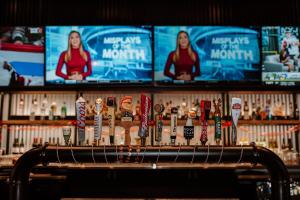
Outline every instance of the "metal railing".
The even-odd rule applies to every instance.
[[[166,147],[158,146],[148,146],[144,147],[134,146],[86,146],[82,147],[50,146],[45,145],[43,147],[32,149],[21,156],[16,163],[12,171],[10,181],[10,200],[26,200],[29,186],[29,175],[32,168],[41,163],[46,167],[48,163],[57,162],[108,163],[123,162],[148,163],[150,162],[155,164],[162,163],[186,162],[191,164],[198,163],[248,163],[261,164],[266,167],[271,176],[272,195],[272,199],[279,200],[286,200],[290,199],[289,180],[287,169],[281,159],[274,152],[262,147],[258,147],[254,145],[250,146],[235,146],[231,147],[217,146],[170,146]]]

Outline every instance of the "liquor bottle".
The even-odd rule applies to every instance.
[[[21,115],[24,115],[24,108],[25,102],[24,104],[24,100],[21,96],[19,103],[18,108]]]
[[[195,111],[196,113],[197,109],[196,102],[193,101],[192,103],[191,110]]]
[[[171,99],[169,102],[169,103],[170,108],[173,109],[171,108],[176,106],[173,106],[173,103]]]
[[[19,150],[20,155],[21,154],[25,153],[25,149],[24,140],[22,136]]]
[[[20,153],[20,149],[19,138],[15,138],[14,141],[12,153],[15,154],[19,154]]]
[[[30,119],[28,120],[34,121],[35,120],[35,116],[37,112],[38,103],[36,98],[35,97],[32,101],[31,109],[30,114]]]
[[[166,102],[166,107],[165,105],[166,109],[166,113],[165,117],[166,119],[170,119],[171,117],[171,108],[169,102]]]
[[[197,118],[201,116],[200,102],[198,98],[196,100],[196,110],[197,108],[196,113],[196,118],[199,119]]]
[[[182,116],[183,119],[187,119],[188,114],[188,110],[187,103],[185,98],[183,98],[182,101],[181,105],[182,113],[183,113]]]
[[[57,105],[55,101],[53,102],[52,103],[50,109],[51,112],[49,112],[49,120],[53,120],[54,119],[55,121],[56,117]]]
[[[38,147],[38,138],[33,138],[32,148],[33,147],[34,148]]]
[[[277,101],[274,107],[273,108],[273,113],[275,121],[277,119],[279,119],[283,117],[283,109],[282,104],[281,104],[279,99],[277,99]]]
[[[287,146],[285,144],[285,137],[282,138],[281,149],[284,150]]]
[[[41,114],[41,120],[45,120],[46,112],[46,111],[48,104],[47,96],[48,95],[44,94],[44,98],[41,104],[40,112]]]
[[[183,117],[183,113],[182,109],[180,105],[177,106],[178,112],[178,119],[182,119]]]
[[[221,113],[220,109],[221,103],[221,99],[219,98],[218,100],[214,99],[213,101],[215,109],[214,117],[215,121],[215,140],[217,145],[219,145],[221,140],[221,132],[222,134],[221,125]]]
[[[52,143],[51,136],[50,138],[49,136],[48,143],[51,147]]]
[[[299,109],[296,103],[295,106],[295,119],[298,120],[299,120]]]
[[[267,120],[271,120],[272,119],[271,108],[271,99],[269,99],[266,101],[266,105],[265,109]]]
[[[63,104],[61,108],[61,119],[65,119],[67,115],[67,111],[66,102],[63,102]]]
[[[289,119],[293,119],[296,117],[294,116],[293,103],[292,102],[289,102]]]
[[[256,104],[254,101],[252,104],[252,117],[251,115],[252,120],[255,120],[257,118],[256,113]]]
[[[59,137],[55,138],[58,139],[56,141],[56,145],[60,145],[60,142]],[[54,141],[54,138],[53,139]]]
[[[288,149],[291,151],[293,149],[293,145],[292,140],[291,138],[288,138]]]
[[[49,120],[53,120],[53,112],[51,108],[49,110],[49,114],[48,118]]]
[[[256,120],[260,120],[261,118],[261,105],[260,98],[258,98],[256,104],[257,105],[256,108]]]
[[[250,116],[249,118],[249,108],[247,100],[245,100],[244,103],[244,110],[243,108],[244,114],[243,119],[245,120],[249,120]]]
[[[38,144],[38,148],[39,147],[43,146],[43,138],[41,136]]]
[[[12,154],[16,154],[16,138],[15,138],[13,143],[11,152]]]
[[[287,119],[288,116],[287,115],[285,103],[285,100],[283,100],[281,104],[282,112],[282,117],[280,118],[284,119]]]

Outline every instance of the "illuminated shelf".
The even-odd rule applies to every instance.
[[[66,126],[71,125],[69,126],[75,125],[76,121],[74,120],[36,120],[32,121],[28,120],[8,120],[6,121],[2,121],[2,124],[5,125],[32,125],[32,126],[37,125],[41,125],[58,126]],[[92,125],[94,124],[94,120],[86,120],[86,125]],[[140,121],[133,121],[133,126],[138,126],[140,125]],[[115,123],[116,126],[121,126],[121,122],[120,120],[116,120]],[[107,120],[103,120],[103,124],[104,126],[108,126],[108,122]]]
[[[297,125],[299,124],[300,126],[300,120],[239,120],[238,123],[238,125]],[[177,123],[178,126],[183,126],[186,124],[186,120],[178,120]],[[201,125],[201,124],[200,120],[193,120],[193,125],[197,126]],[[170,120],[163,120],[163,124],[166,126],[170,126]],[[208,125],[214,125],[214,120],[208,120]],[[223,120],[222,119],[222,124],[223,124],[227,121]]]
[[[3,125],[43,125],[56,126],[60,126],[75,125],[76,121],[77,120],[36,120],[32,121],[28,120],[7,120],[2,122]],[[300,120],[239,120],[237,125],[300,125]],[[186,125],[186,120],[178,120],[177,122],[177,126],[182,126]],[[193,124],[198,127],[202,123],[198,120],[193,120]],[[86,120],[86,125],[92,125],[94,124],[94,120]],[[166,126],[170,126],[170,120],[163,120],[163,124]],[[133,121],[132,127],[133,126],[138,126],[140,125],[140,121]],[[116,119],[115,124],[117,126],[121,126],[121,121]],[[103,120],[103,126],[108,126],[108,122],[107,120]],[[208,124],[210,125],[214,125],[214,120],[208,120]],[[221,124],[225,123],[224,119]]]
[[[238,123],[240,125],[296,125],[300,124],[300,120],[239,120]]]

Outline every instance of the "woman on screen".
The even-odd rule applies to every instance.
[[[69,33],[68,42],[68,49],[60,54],[60,56],[56,69],[56,75],[61,77],[67,80],[83,80],[92,73],[91,60],[89,52],[83,49],[80,33],[76,31],[72,31]],[[66,68],[67,74],[62,73],[62,68],[64,64],[66,64]],[[87,70],[85,73],[85,66],[87,66]]]
[[[180,31],[177,36],[176,49],[176,50],[171,52],[168,57],[166,64],[165,63],[164,75],[169,77],[173,79],[174,80],[183,80],[187,81],[194,80],[195,77],[200,75],[200,64],[199,57],[196,51],[193,50],[191,46],[189,37],[188,33],[184,31]],[[175,69],[175,74],[173,74],[170,70],[172,64],[174,65]],[[194,72],[193,70],[194,66],[195,68]]]

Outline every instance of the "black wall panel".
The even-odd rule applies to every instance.
[[[63,25],[72,24],[148,24],[168,24],[173,25],[178,24],[213,25],[217,24],[226,25],[300,25],[300,0],[286,0],[282,1],[260,0],[184,0],[180,1],[164,0],[103,0],[83,0],[79,1],[75,0],[0,0],[0,10],[1,14],[0,21],[1,25],[31,25],[59,24]]]

